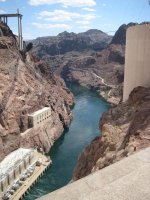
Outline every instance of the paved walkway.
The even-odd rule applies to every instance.
[[[105,80],[103,78],[92,72],[91,72],[94,76],[101,80],[102,83],[106,86],[113,88],[115,88],[115,85],[112,85],[105,83]]]
[[[135,154],[123,159],[120,161],[94,173],[80,180],[66,186],[38,199],[41,200],[150,200],[150,148],[142,150]]]

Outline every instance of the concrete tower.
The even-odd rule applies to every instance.
[[[123,101],[127,100],[131,91],[136,87],[139,86],[150,87],[150,24],[141,24],[143,25],[139,25],[133,26],[128,28],[127,32],[125,61],[124,84],[123,97]]]

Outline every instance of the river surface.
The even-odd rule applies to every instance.
[[[73,113],[73,119],[68,130],[64,132],[64,134],[55,142],[54,146],[50,150],[49,154],[53,162],[52,166],[48,168],[48,169],[35,185],[34,184],[29,192],[25,197],[24,200],[33,200],[37,198],[55,190],[69,183],[72,177],[73,172],[78,156],[85,146],[87,146],[96,136],[100,135],[99,126],[98,128],[99,123],[99,119],[103,112],[107,111],[109,109],[109,105],[95,93],[90,91],[87,89],[80,86],[73,86],[69,88],[71,89],[75,97],[75,105],[72,111]]]

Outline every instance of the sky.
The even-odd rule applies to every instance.
[[[118,29],[120,25],[125,24],[132,22],[136,22],[140,23],[144,21],[150,21],[150,0],[0,0],[0,13],[16,13],[18,8],[23,17],[22,19],[23,27],[23,36],[25,40],[32,39],[43,36],[49,36],[56,35],[61,32],[65,31],[78,33],[86,31],[90,29],[98,29],[111,35]],[[17,33],[17,18],[8,19],[8,24],[14,33]]]

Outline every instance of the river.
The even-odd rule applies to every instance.
[[[55,142],[54,146],[50,150],[49,154],[53,162],[52,166],[48,169],[45,173],[31,189],[27,195],[25,196],[24,200],[33,200],[37,198],[55,190],[69,183],[72,177],[73,170],[75,166],[78,156],[85,146],[87,146],[96,136],[100,135],[99,127],[98,126],[100,117],[102,113],[108,110],[109,105],[95,93],[87,89],[80,86],[75,85],[70,87],[75,97],[75,105],[72,111],[73,113],[73,119],[68,130],[66,130],[62,136]]]

